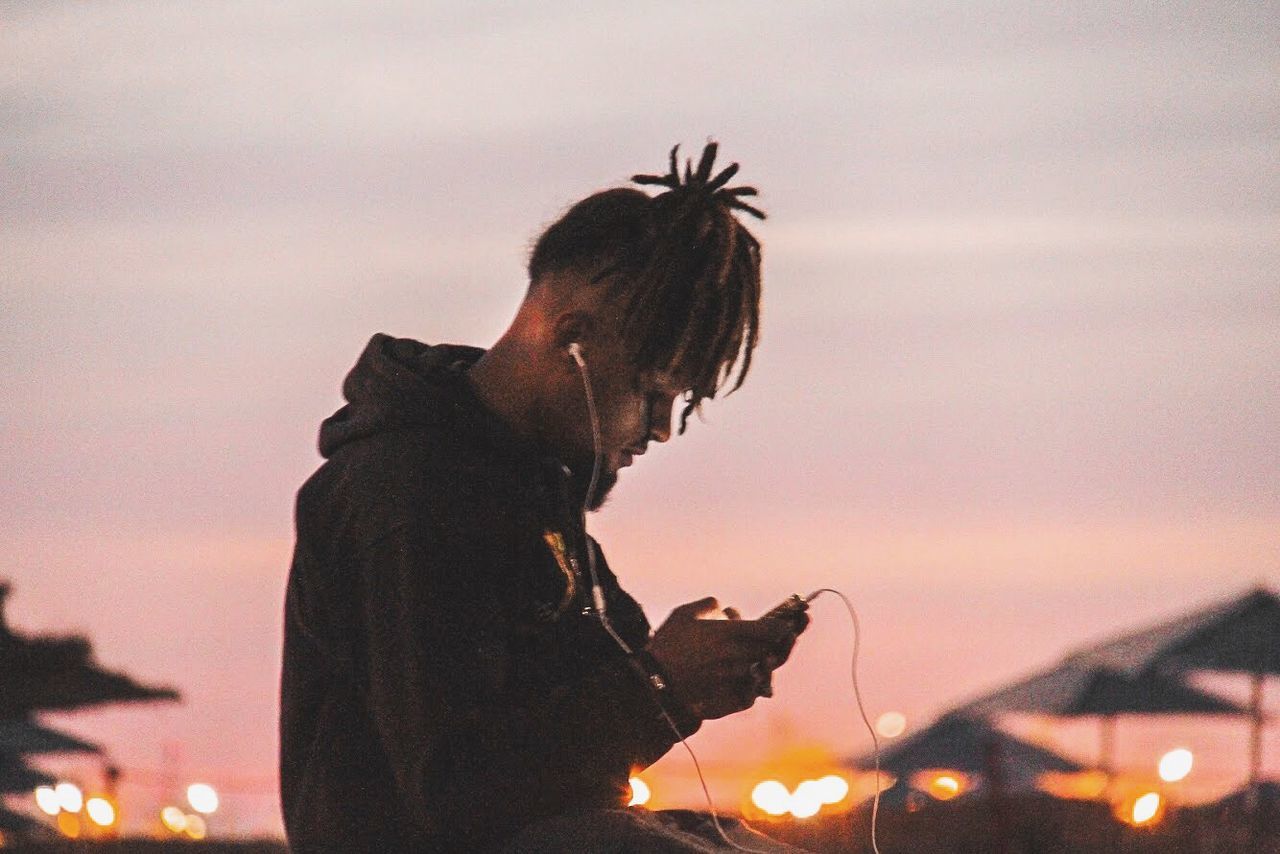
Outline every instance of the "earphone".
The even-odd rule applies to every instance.
[[[591,479],[583,499],[582,513],[584,532],[586,514],[594,497],[598,484],[603,455],[600,423],[585,359],[579,342],[570,342],[568,350],[578,367],[582,379],[593,439],[593,463]],[[587,560],[591,581],[591,593],[597,617],[608,633],[627,655],[635,655],[630,647],[613,628],[607,615],[605,598],[596,569],[595,550],[588,537],[586,541]]]

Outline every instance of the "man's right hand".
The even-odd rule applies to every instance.
[[[757,697],[758,676],[752,673],[752,667],[764,661],[784,661],[797,637],[792,627],[782,620],[701,619],[709,615],[722,613],[715,597],[710,597],[677,607],[655,633],[646,648],[666,674],[673,694],[690,712],[703,719],[715,719],[749,708]]]

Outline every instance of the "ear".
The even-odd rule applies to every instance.
[[[596,332],[596,320],[589,313],[577,309],[561,313],[554,321],[552,328],[552,342],[555,350],[566,353],[570,344],[576,342],[581,346],[584,352],[589,352]]]

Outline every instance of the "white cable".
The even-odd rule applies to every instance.
[[[594,607],[600,623],[626,655],[634,656],[633,650],[614,629],[607,615],[604,595],[598,577],[594,544],[585,532],[586,516],[597,488],[603,455],[601,431],[587,367],[576,342],[568,348],[579,369],[582,378],[593,440],[593,465],[591,478],[583,501],[582,518]],[[859,713],[872,739],[875,768],[875,787],[870,830],[870,840],[874,854],[879,854],[876,835],[881,785],[881,775],[878,739],[864,708],[857,679],[857,664],[861,641],[860,620],[850,600],[841,592],[832,588],[820,588],[803,599],[808,603],[824,592],[834,593],[843,601],[852,619],[854,630],[854,646],[851,662],[851,681]],[[770,854],[762,850],[743,847],[730,839],[722,826],[699,762],[694,752],[655,692],[654,698],[664,719],[692,759],[714,826],[721,837],[731,848],[751,854]],[[739,823],[750,832],[762,836],[743,819]]]
[[[575,342],[569,345],[569,351],[578,367],[583,383],[593,441],[593,465],[591,478],[584,498],[582,511],[585,528],[585,515],[590,507],[598,482],[603,456],[601,431],[593,393],[590,383],[588,369],[579,344]]]
[[[875,788],[870,827],[870,842],[874,854],[880,854],[876,837],[881,788],[881,772],[879,747],[877,735],[867,716],[861,696],[857,676],[857,664],[861,641],[861,630],[859,617],[850,600],[841,592],[832,588],[820,588],[804,598],[807,603],[826,591],[835,594],[842,600],[852,619],[854,630],[854,646],[851,661],[851,681],[859,713],[872,739],[875,771]]]
[[[595,552],[590,539],[586,534],[586,516],[597,489],[603,454],[600,425],[585,359],[581,355],[580,347],[576,342],[570,345],[569,350],[578,367],[583,383],[593,441],[593,462],[592,473],[582,506],[582,522],[590,577],[593,603],[599,620],[609,634],[628,656],[634,655],[633,650],[613,628],[607,616],[605,598],[597,575]]]

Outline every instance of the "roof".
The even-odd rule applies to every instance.
[[[19,761],[8,757],[0,757],[0,794],[8,792],[27,792],[41,785],[51,785],[56,782],[54,778]]]
[[[960,712],[983,715],[1007,712],[1032,712],[1068,716],[1098,714],[1243,713],[1242,707],[1181,682],[1180,672],[1195,669],[1280,673],[1280,597],[1262,587],[1235,597],[1070,653],[1055,665],[961,706]]]
[[[11,756],[20,756],[28,754],[71,752],[100,753],[101,749],[96,745],[39,725],[29,720],[15,719],[0,719],[0,755]]]
[[[103,669],[93,659],[91,646],[86,638],[79,636],[47,637],[23,635],[13,631],[4,619],[3,606],[11,586],[0,581],[0,719],[20,719],[37,710],[69,710],[87,706],[129,701],[176,700],[180,696],[172,688],[143,685],[124,674]]]
[[[943,716],[931,725],[896,742],[881,753],[880,768],[901,778],[918,770],[942,768],[968,773],[983,774],[988,771],[992,762],[998,762],[1007,779],[1031,779],[1043,772],[1073,772],[1083,770],[1083,766],[1051,750],[1010,735],[984,720],[960,714],[952,713]],[[858,767],[873,768],[873,757],[868,754],[855,762]]]
[[[1242,714],[1244,709],[1228,700],[1187,685],[1175,677],[1153,672],[1131,675],[1099,665],[1086,656],[1071,656],[1055,667],[1037,673],[961,706],[957,711],[972,715],[993,715],[1012,712],[1037,713],[1068,717],[1123,714]]]
[[[1114,669],[1130,673],[1160,668],[1198,668],[1252,672],[1280,673],[1280,597],[1266,588],[1259,587],[1227,600],[1216,603],[1144,629],[1127,633],[1108,642],[1084,649],[1077,653]]]

